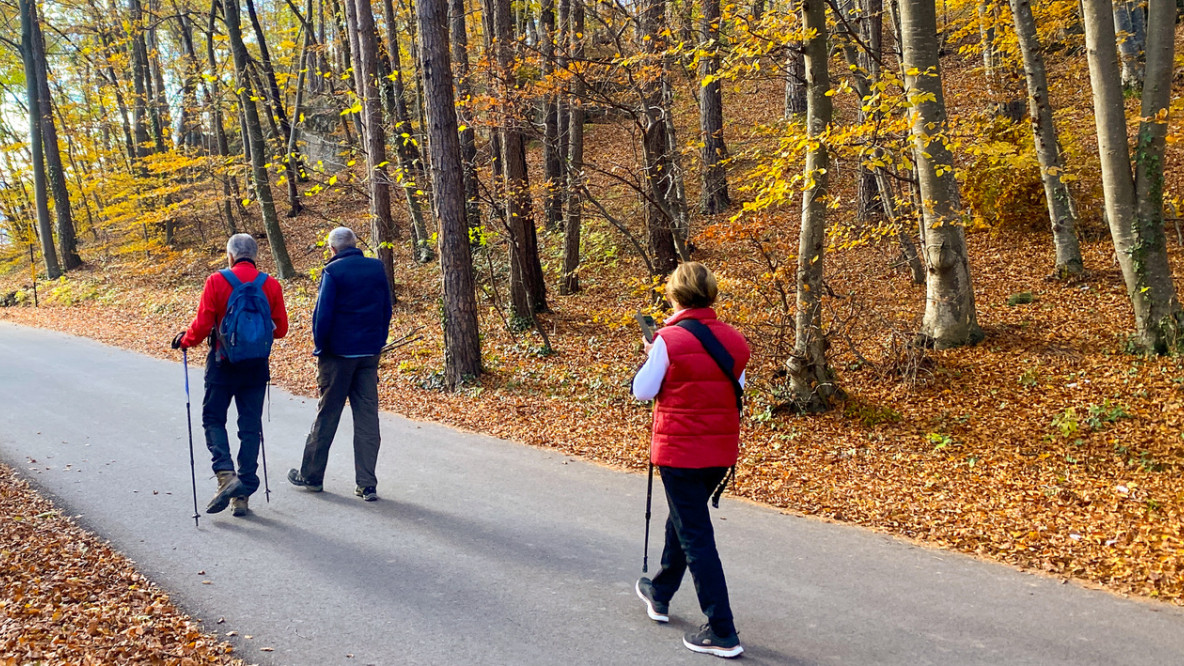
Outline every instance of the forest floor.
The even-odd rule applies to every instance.
[[[1066,282],[1049,280],[1054,255],[1046,217],[1038,224],[982,229],[967,234],[978,317],[987,337],[975,347],[937,351],[912,346],[926,292],[900,270],[890,243],[859,243],[827,254],[832,362],[848,399],[826,414],[800,416],[781,410],[781,368],[791,343],[793,276],[797,218],[791,207],[766,219],[761,234],[720,219],[694,221],[695,254],[721,277],[720,315],[744,332],[754,347],[740,461],[730,492],[793,512],[850,523],[1125,593],[1184,605],[1184,359],[1128,354],[1127,337],[1134,320],[1108,236],[1098,221],[1096,186],[1081,184],[1086,275]],[[484,377],[454,394],[441,390],[440,274],[438,264],[415,266],[404,243],[396,249],[398,297],[391,334],[423,336],[386,357],[380,371],[382,405],[392,412],[554,449],[623,468],[644,469],[648,448],[649,408],[629,398],[628,382],[643,356],[631,315],[647,303],[650,286],[639,261],[611,226],[589,218],[584,235],[583,292],[570,296],[550,295],[550,313],[539,316],[553,347],[549,354],[534,331],[514,333],[505,324],[505,261],[483,250],[477,254]],[[202,242],[187,224],[175,250],[87,256],[88,266],[55,283],[41,285],[41,307],[0,307],[0,319],[82,335],[163,358],[177,358],[167,342],[192,319],[204,277],[224,263],[221,241]],[[273,349],[273,381],[300,395],[316,392],[310,321],[317,286],[307,276],[325,261],[318,239],[339,223],[366,230],[366,206],[344,189],[338,197],[311,201],[309,214],[285,222],[289,250],[302,276],[285,284],[292,329]],[[629,165],[632,156],[611,154],[637,141],[606,125],[589,129],[589,162]],[[757,127],[777,104],[778,90],[762,89],[736,108],[735,128]],[[562,242],[560,232],[539,232],[547,284],[557,284]],[[959,79],[970,69],[946,74],[954,113],[982,88]],[[1088,81],[1079,73],[1056,78],[1053,97],[1088,99]],[[29,287],[27,266],[0,277],[0,295]],[[1089,154],[1092,122],[1065,143],[1073,155]],[[624,195],[607,203],[636,221],[636,197]],[[764,139],[737,128],[732,145],[737,152]],[[1079,104],[1062,114],[1074,128],[1090,114]],[[1184,249],[1171,239],[1172,262],[1180,266]],[[849,224],[832,228],[832,239],[857,228]],[[269,270],[270,258],[262,247],[261,269]],[[1167,176],[1174,189],[1184,171]]]

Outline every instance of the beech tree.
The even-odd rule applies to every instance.
[[[1037,35],[1036,26],[1029,0],[1010,0],[1017,38],[1022,54],[1027,85],[1029,112],[1035,147],[1040,166],[1056,251],[1054,274],[1058,277],[1081,274],[1084,267],[1076,231],[1077,223],[1075,212],[1066,183],[1061,179],[1064,169],[1049,99],[1046,71]]]
[[[722,212],[730,206],[731,200],[728,192],[727,173],[724,163],[729,156],[724,138],[723,103],[721,82],[717,77],[720,65],[719,59],[720,39],[720,0],[701,0],[700,32],[699,75],[701,86],[699,93],[700,138],[702,144],[701,153],[703,164],[700,210],[705,214],[710,215]]]
[[[62,272],[54,245],[48,206],[48,194],[45,174],[40,101],[36,58],[35,35],[37,17],[32,0],[18,0],[21,25],[21,46],[26,82],[29,123],[29,141],[32,160],[34,195],[38,234],[48,279],[57,279]]]
[[[1172,278],[1163,218],[1164,156],[1173,71],[1176,8],[1173,0],[1150,0],[1145,69],[1133,174],[1113,18],[1110,4],[1104,0],[1083,0],[1083,13],[1107,222],[1135,316],[1135,345],[1154,354],[1179,351],[1184,321]]]
[[[938,349],[976,343],[984,337],[978,325],[964,227],[961,220],[958,185],[954,175],[952,155],[947,144],[946,112],[938,58],[938,40],[935,5],[929,0],[902,0],[899,4],[901,42],[915,163],[921,196],[923,242],[922,255],[926,270],[926,299],[921,334]]]

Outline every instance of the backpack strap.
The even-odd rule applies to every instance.
[[[243,283],[231,269],[221,269],[219,272],[229,284],[233,290]]]
[[[685,319],[674,324],[695,336],[723,373],[731,382],[735,397],[738,410],[742,410],[742,401],[743,389],[734,373],[735,361],[727,350],[706,325],[694,319]]]
[[[735,362],[732,356],[718,339],[705,324],[693,319],[685,319],[674,324],[695,336],[723,373],[730,380],[734,392],[738,411],[742,416],[743,389],[734,373]],[[714,508],[718,508],[720,499],[729,482],[735,475],[735,465],[732,465],[712,494],[711,503]]]
[[[261,289],[268,278],[267,274],[260,272],[256,278],[253,282],[253,284]]]

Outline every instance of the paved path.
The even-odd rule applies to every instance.
[[[378,503],[364,503],[353,496],[351,446],[339,436],[322,495],[289,487],[283,473],[297,462],[315,404],[273,388],[270,423],[265,424],[272,488],[270,505],[258,494],[250,517],[203,516],[200,529],[193,526],[181,366],[64,335],[0,323],[0,460],[10,463],[89,527],[115,544],[212,632],[237,631],[241,657],[262,664],[542,664],[717,664],[682,647],[679,635],[701,621],[689,579],[673,602],[671,626],[651,624],[631,587],[639,572],[645,480],[555,453],[384,415]],[[876,533],[787,515],[727,498],[714,516],[748,664],[1176,664],[1184,662],[1184,613],[1172,607],[1126,600],[951,553],[914,546]],[[199,500],[203,508],[214,487],[203,450],[199,447]],[[199,416],[201,370],[191,368],[196,420]],[[665,519],[664,501],[655,502],[655,527]]]

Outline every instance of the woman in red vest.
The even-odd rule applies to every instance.
[[[707,502],[737,460],[739,444],[740,395],[750,354],[746,339],[732,327],[718,320],[712,307],[719,291],[713,274],[699,262],[680,264],[668,281],[666,295],[676,312],[656,334],[653,344],[645,343],[648,359],[633,380],[633,393],[638,400],[655,400],[651,461],[659,468],[669,507],[661,566],[652,579],[640,577],[634,589],[646,604],[648,616],[656,622],[669,622],[669,602],[679,587],[686,570],[690,569],[701,608],[709,621],[700,630],[686,633],[683,644],[693,651],[731,658],[743,653],[733,621],[725,578],[715,543]]]

